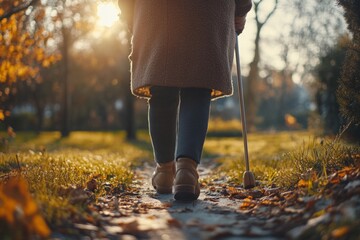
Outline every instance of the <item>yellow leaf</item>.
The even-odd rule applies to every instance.
[[[0,121],[2,121],[6,118],[5,117],[3,110],[0,110]]]
[[[51,63],[50,63],[49,59],[46,59],[42,62],[42,66],[46,68],[49,67]]]
[[[27,232],[36,234],[44,238],[48,237],[50,234],[50,230],[47,225],[45,221],[40,214],[37,206],[30,193],[26,181],[23,179],[18,177],[16,178],[12,178],[4,184],[0,184],[0,219],[2,218],[11,226],[18,228],[24,228]],[[21,215],[17,214],[19,211],[23,213]]]
[[[16,202],[12,199],[7,197],[4,191],[0,185],[0,219],[4,218],[3,219],[10,224],[14,224],[15,219],[14,216],[14,212],[16,209]]]
[[[45,238],[49,236],[50,234],[50,230],[43,218],[42,218],[39,214],[34,216],[31,222],[32,227],[38,235]]]

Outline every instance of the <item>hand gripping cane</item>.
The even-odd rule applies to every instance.
[[[240,67],[239,46],[238,42],[238,38],[236,35],[236,44],[235,48],[236,62],[237,72],[238,86],[239,98],[241,117],[243,132],[244,151],[244,155],[246,167],[246,171],[244,172],[243,179],[243,184],[245,189],[247,189],[255,187],[255,179],[254,174],[250,171],[249,160],[248,151],[247,130],[246,122],[245,109],[243,90],[243,84]]]

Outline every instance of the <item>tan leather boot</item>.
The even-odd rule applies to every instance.
[[[171,162],[165,163],[160,164],[158,163],[153,174],[152,179],[152,184],[156,191],[160,194],[167,194],[172,193],[172,191],[173,183],[175,175],[175,163],[176,162],[172,161]]]
[[[193,160],[188,158],[179,158],[176,163],[176,174],[174,182],[174,199],[182,201],[191,201],[195,200],[199,197],[200,191],[200,186],[198,182],[199,176],[196,169],[198,164]]]

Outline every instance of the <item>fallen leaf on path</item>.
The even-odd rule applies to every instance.
[[[78,186],[72,186],[66,187],[62,186],[59,191],[59,195],[61,196],[68,197],[71,204],[85,204],[87,201],[92,199],[93,195],[91,192],[85,191],[82,187]]]
[[[249,192],[249,194],[252,198],[257,199],[255,198],[260,198],[264,196],[263,192],[259,190],[253,190]]]
[[[256,201],[255,203],[251,198],[247,198],[243,200],[240,206],[240,209],[245,209],[252,208],[256,205]]]
[[[244,199],[248,197],[248,195],[242,192],[232,192],[230,196],[230,200],[231,198],[240,199]]]
[[[336,229],[331,232],[331,236],[334,238],[340,238],[346,235],[349,231],[349,227],[345,226],[344,227],[340,227]]]
[[[118,223],[119,225],[123,230],[123,232],[130,233],[138,232],[139,230],[139,224],[137,219],[135,218],[128,218],[130,219],[126,219]]]
[[[178,220],[174,218],[169,218],[171,219],[167,219],[167,224],[171,227],[182,228],[182,223]]]

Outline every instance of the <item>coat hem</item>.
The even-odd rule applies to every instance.
[[[151,98],[150,89],[152,86],[153,85],[149,85],[147,86],[139,87],[135,89],[131,90],[132,94],[137,97],[143,99],[149,99]],[[233,92],[227,93],[224,92],[219,90],[213,89],[211,89],[211,100],[215,100],[220,98],[232,96],[233,94]],[[185,87],[179,87],[182,88],[187,88]]]

